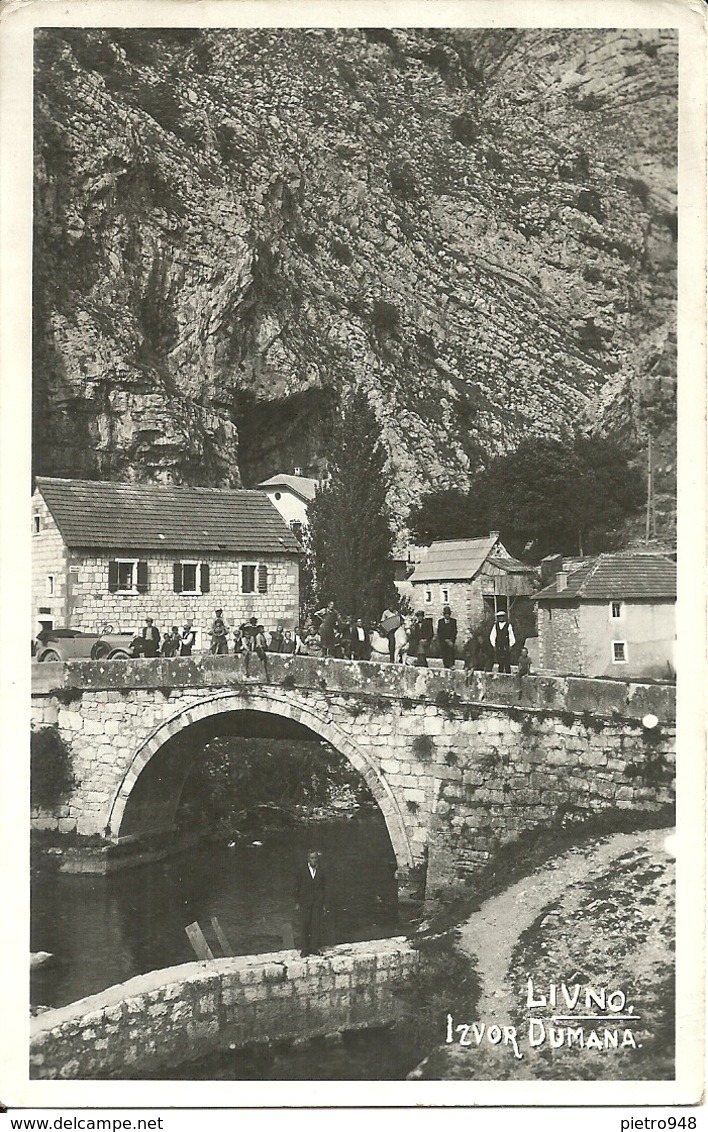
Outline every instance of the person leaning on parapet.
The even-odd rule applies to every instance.
[[[426,618],[423,611],[419,610],[415,614],[414,619],[409,631],[408,654],[414,657],[414,666],[428,667],[428,657],[433,637],[433,628],[431,618]]]
[[[487,650],[487,644],[485,638],[485,634],[482,629],[478,628],[466,641],[463,647],[464,667],[466,671],[477,671],[484,670]]]
[[[340,621],[340,617],[335,607],[334,601],[330,601],[322,610],[317,611],[316,616],[321,619],[320,623],[319,632],[320,641],[322,649],[322,654],[326,657],[334,655],[336,644],[336,632]]]
[[[174,624],[168,633],[165,634],[162,643],[161,655],[166,658],[171,658],[179,655],[181,644],[181,639],[178,627]]]
[[[256,617],[252,616],[243,628],[244,639],[246,650],[246,675],[249,675],[250,659],[253,654],[257,655],[265,667],[266,677],[268,678],[267,644],[264,627],[258,623]]]
[[[210,632],[211,640],[210,653],[216,655],[223,655],[228,653],[228,630],[225,622],[223,618],[223,609],[215,609],[215,617],[212,623]]]
[[[502,610],[496,614],[496,622],[491,631],[489,640],[494,652],[495,660],[498,666],[498,672],[510,674],[511,670],[510,661],[510,649],[515,645],[515,637],[506,612]]]
[[[371,648],[369,632],[365,626],[362,618],[357,618],[351,629],[349,655],[354,660],[365,661],[369,659]]]
[[[232,632],[233,634],[233,651],[234,655],[241,655],[245,649],[243,630],[243,626],[234,625]]]
[[[153,618],[145,617],[145,624],[142,628],[140,634],[142,655],[146,657],[153,657],[157,656],[160,640],[160,631],[154,624]]]
[[[455,668],[455,643],[457,635],[457,620],[451,616],[451,608],[447,605],[443,607],[443,617],[438,621],[437,634],[443,665],[447,668]]]
[[[270,642],[268,648],[270,652],[275,652],[279,653],[283,651],[283,646],[284,636],[282,624],[278,623],[276,629],[270,632]]]
[[[188,620],[183,626],[180,636],[180,645],[179,656],[192,656],[192,650],[196,641],[196,633],[193,627],[192,621]]]
[[[387,606],[382,613],[380,620],[380,626],[382,634],[386,636],[388,640],[389,650],[389,661],[394,664],[396,651],[396,631],[401,624],[402,619],[398,611]]]

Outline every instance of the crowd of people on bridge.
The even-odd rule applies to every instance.
[[[208,633],[209,652],[214,655],[245,655],[247,667],[253,654],[267,666],[268,653],[291,655],[312,655],[360,661],[383,660],[428,668],[431,656],[439,657],[444,668],[453,669],[460,654],[466,670],[492,671],[496,665],[499,672],[511,673],[511,653],[516,644],[514,630],[505,610],[498,611],[491,629],[481,625],[459,646],[458,623],[449,605],[445,605],[437,624],[420,609],[408,618],[395,608],[384,609],[378,622],[373,625],[360,617],[352,618],[342,617],[331,600],[303,625],[286,630],[281,623],[268,632],[254,615],[242,622],[228,623],[222,608],[216,608]],[[190,619],[180,628],[174,625],[162,635],[150,616],[131,645],[132,656],[157,657],[190,657],[196,645],[197,633]],[[522,647],[516,669],[519,676],[530,675],[531,667],[527,649]]]

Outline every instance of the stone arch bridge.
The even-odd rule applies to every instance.
[[[428,891],[485,868],[499,849],[537,827],[560,828],[568,821],[606,816],[628,825],[667,820],[674,802],[674,687],[566,677],[524,677],[272,655],[268,656],[268,673],[253,657],[249,674],[241,657],[212,657],[33,665],[32,690],[33,727],[56,725],[71,751],[75,785],[53,812],[33,812],[34,825],[101,835],[111,842],[148,838],[172,828],[182,788],[207,736],[235,726],[236,733],[317,737],[327,740],[360,772],[381,809],[401,872],[428,860]],[[651,715],[658,721],[653,727],[641,722]]]

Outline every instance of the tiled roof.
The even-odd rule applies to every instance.
[[[268,488],[285,487],[301,497],[306,503],[314,500],[316,488],[320,484],[317,479],[301,476],[283,474],[274,476],[258,484],[258,488]]]
[[[290,529],[265,493],[257,490],[228,490],[152,484],[133,484],[38,477],[36,483],[68,547],[108,547],[116,549],[165,549],[199,553],[210,551],[257,553],[298,553],[300,548]]]
[[[498,537],[484,537],[486,538],[438,541],[432,543],[410,577],[409,582],[471,580],[481,568],[494,547],[499,545]]]
[[[604,554],[568,576],[567,588],[557,592],[555,581],[535,595],[534,601],[573,602],[584,599],[589,601],[675,599],[677,591],[677,568],[674,562],[660,555],[636,552]]]

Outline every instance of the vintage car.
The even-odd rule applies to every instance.
[[[43,630],[37,637],[35,659],[40,662],[61,662],[74,659],[123,659],[132,657],[131,646],[135,634],[129,632],[100,634],[65,628],[58,628],[50,630]]]

